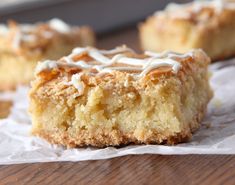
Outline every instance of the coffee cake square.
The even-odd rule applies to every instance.
[[[100,50],[90,47],[74,49],[71,54],[57,61],[53,61],[49,60],[39,63],[36,69],[36,78],[32,83],[32,88],[30,92],[30,110],[32,117],[33,128],[32,133],[45,139],[52,143],[59,144],[69,147],[76,147],[93,146],[98,147],[113,146],[117,146],[129,144],[174,144],[187,141],[191,138],[193,132],[199,128],[202,119],[206,111],[208,103],[212,96],[212,92],[208,82],[208,65],[211,61],[206,54],[201,50],[194,50],[184,54],[180,54],[173,52],[156,53],[147,51],[143,54],[137,54],[131,49],[124,46],[109,50]]]
[[[141,45],[144,50],[149,50],[157,52],[161,52],[165,50],[169,50],[182,53],[187,52],[193,49],[201,48],[206,52],[213,61],[233,57],[235,53],[235,2],[222,0],[213,0],[209,1],[195,1],[185,4],[169,4],[164,11],[157,11],[154,15],[149,17],[146,21],[139,26],[139,32]]]
[[[33,79],[34,69],[39,61],[47,59],[56,60],[60,58],[65,55],[68,55],[72,50],[74,48],[78,46],[93,46],[95,40],[93,31],[89,27],[85,26],[70,26],[64,22],[58,19],[53,19],[47,22],[32,24],[19,24],[15,22],[9,22],[8,25],[0,25],[0,90],[10,90],[15,89],[17,85],[23,84],[27,84]]]

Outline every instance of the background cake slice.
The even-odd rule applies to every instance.
[[[18,24],[15,22],[10,21],[7,25],[0,25],[0,90],[6,90],[13,89],[19,84],[28,84],[33,78],[33,72],[37,62],[42,60],[49,59],[53,59],[55,60],[61,57],[70,53],[74,47],[81,46],[93,46],[95,41],[93,31],[89,27],[85,26],[78,27],[76,26],[71,27],[65,23],[58,19],[53,19],[45,23],[29,24]]]
[[[32,133],[45,139],[52,143],[60,144],[69,147],[97,146],[95,147],[116,146],[133,143],[136,144],[174,144],[186,141],[191,138],[192,133],[198,128],[207,108],[207,104],[212,96],[208,81],[208,74],[207,67],[210,61],[206,54],[200,50],[195,50],[185,54],[178,54],[173,52],[155,53],[149,52],[139,55],[130,49],[125,47],[121,47],[108,51],[89,48],[75,48],[70,56],[65,57],[58,61],[46,61],[39,63],[36,69],[36,78],[32,84],[32,88],[30,92],[30,110],[32,117],[33,128]]]
[[[160,52],[166,50],[170,50],[178,52],[187,52],[194,48],[201,48],[211,57],[212,61],[231,57],[235,56],[235,2],[222,0],[213,0],[211,1],[194,1],[191,3],[181,5],[175,4],[169,4],[165,10],[156,12],[153,16],[149,17],[146,21],[139,26],[140,37],[141,45],[144,50],[148,50]]]

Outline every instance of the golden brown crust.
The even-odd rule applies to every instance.
[[[45,139],[49,142],[53,144],[59,144],[68,147],[68,148],[83,147],[91,146],[99,148],[103,148],[105,147],[112,146],[116,147],[121,146],[132,144],[136,145],[141,144],[161,144],[174,145],[180,143],[189,141],[191,139],[192,135],[191,133],[186,133],[184,134],[183,132],[174,136],[165,137],[164,135],[161,135],[157,132],[152,134],[146,141],[142,141],[138,140],[131,135],[122,135],[120,132],[118,135],[116,131],[107,132],[103,131],[101,133],[91,134],[78,133],[78,137],[74,138],[70,140],[67,135],[68,134],[64,133],[60,135],[54,134],[55,135],[54,137],[52,132],[47,133],[44,131],[34,132],[31,134],[41,137]]]

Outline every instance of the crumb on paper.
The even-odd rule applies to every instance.
[[[211,122],[202,123],[204,124],[202,125],[206,127],[205,128],[209,129],[209,128],[213,127],[212,126]]]

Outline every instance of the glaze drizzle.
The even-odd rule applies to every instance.
[[[96,74],[99,75],[106,73],[111,73],[114,71],[131,71],[130,75],[137,79],[141,78],[148,74],[151,70],[161,67],[168,66],[172,68],[172,72],[176,74],[179,70],[181,68],[181,64],[176,59],[184,58],[193,57],[193,51],[186,54],[181,54],[169,51],[161,53],[156,53],[148,51],[145,52],[146,58],[140,59],[127,56],[126,52],[130,53],[130,52],[134,54],[134,51],[124,46],[111,50],[100,50],[90,47],[83,48],[79,47],[74,49],[71,54],[62,58],[59,62],[51,61],[45,61],[39,63],[36,69],[36,75],[42,71],[46,70],[50,70],[59,66],[65,66],[76,67],[80,69],[94,69],[97,71]],[[72,75],[71,81],[66,85],[73,85],[80,92],[84,92],[84,85],[81,78],[84,72],[80,72],[80,73]],[[74,61],[75,56],[83,55],[87,55],[96,61],[96,63],[90,62],[86,62],[82,60]],[[123,64],[118,66],[117,64]],[[83,93],[78,93],[81,95]]]
[[[26,24],[19,24],[12,40],[12,48],[16,50],[18,50],[20,47],[21,42],[24,42],[29,43],[34,42],[37,40],[37,36],[34,33],[37,28],[38,25],[42,23],[38,23],[34,25]],[[60,33],[66,34],[70,33],[71,29],[71,27],[60,19],[54,18],[45,23],[46,24],[53,30]],[[0,34],[2,35],[6,35],[9,33],[10,29],[7,25],[1,24],[0,25]],[[42,36],[47,39],[51,38],[53,36],[53,32],[45,30],[42,32]]]

